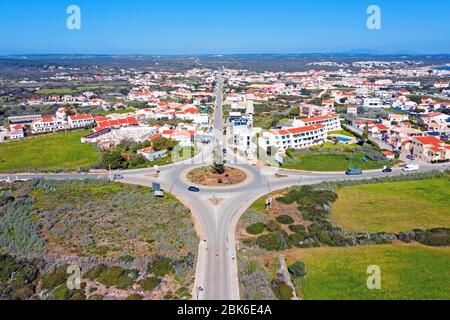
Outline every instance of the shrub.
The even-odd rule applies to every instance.
[[[285,225],[289,225],[294,223],[294,219],[291,216],[287,215],[283,215],[279,216],[275,219],[280,223]]]
[[[106,269],[98,275],[97,280],[99,282],[107,287],[114,286],[118,285],[125,273],[125,270],[120,267],[116,266],[111,267]]]
[[[274,281],[272,285],[273,290],[276,297],[281,300],[291,300],[293,296],[293,291],[291,287],[285,283],[281,281]]]
[[[288,267],[288,269],[289,273],[298,278],[302,278],[306,276],[306,268],[305,264],[301,261],[298,261]]]
[[[107,268],[107,266],[103,264],[99,264],[84,274],[84,278],[87,279],[92,280],[96,280]]]
[[[250,234],[255,235],[263,233],[266,229],[267,228],[265,224],[260,222],[251,225],[247,227],[246,231]]]
[[[103,300],[103,296],[99,294],[95,294],[91,296],[87,299],[90,300],[97,300],[95,301]]]
[[[43,275],[41,278],[41,284],[43,289],[51,290],[64,283],[65,283],[68,277],[67,272],[66,273],[67,267],[65,266],[59,268],[53,272],[48,274]]]
[[[141,300],[144,298],[141,295],[137,294],[133,294],[129,296],[125,299],[128,300]]]
[[[166,257],[159,257],[159,258],[154,261],[154,262],[150,263],[147,270],[149,274],[154,274],[152,275],[162,277],[173,272],[173,269],[172,264],[170,259]]]
[[[305,226],[301,225],[290,225],[289,228],[289,230],[293,232],[298,234],[302,234],[306,232],[306,230]]]
[[[284,231],[278,231],[276,232],[272,232],[269,234],[258,237],[257,242],[258,246],[266,250],[271,251],[279,251],[292,248],[292,244],[288,234]]]
[[[141,287],[143,289],[146,291],[151,291],[155,289],[161,282],[161,280],[157,278],[152,277],[139,281],[138,283]]]

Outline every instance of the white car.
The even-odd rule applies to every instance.
[[[411,172],[420,170],[420,166],[417,164],[410,164],[406,166],[403,170],[405,172]]]

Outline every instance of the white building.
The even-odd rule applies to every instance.
[[[33,123],[32,126],[32,133],[40,133],[57,131],[66,129],[65,128],[65,122],[61,119],[59,119],[55,117],[45,117],[38,121]]]
[[[89,127],[93,125],[95,121],[94,122],[94,117],[90,114],[82,114],[80,115],[69,116],[68,119],[68,123],[70,127],[71,128],[78,128]]]
[[[324,126],[320,124],[316,124],[314,125],[277,130],[271,130],[263,133],[259,140],[259,146],[264,149],[275,148],[279,150],[296,149],[306,148],[322,144],[327,137],[327,134]]]
[[[329,115],[308,118],[304,119],[298,119],[294,120],[293,125],[293,127],[305,127],[319,124],[323,126],[326,133],[334,131],[337,131],[342,129],[340,120],[338,115],[336,114],[327,114]]]

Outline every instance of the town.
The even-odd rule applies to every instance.
[[[225,88],[224,100],[225,134],[232,149],[253,164],[288,166],[288,168],[321,171],[319,162],[313,167],[299,165],[299,158],[305,157],[303,150],[314,150],[318,153],[340,155],[343,150],[365,169],[386,168],[404,163],[444,163],[450,161],[450,73],[449,69],[424,65],[423,61],[377,61],[373,60],[339,64],[331,61],[310,62],[306,72],[262,72],[233,69],[223,69]],[[215,78],[218,70],[198,67],[183,71],[152,70],[137,72],[133,69],[108,70],[106,75],[91,77],[78,75],[78,68],[47,67],[52,76],[44,78],[21,78],[10,81],[2,80],[3,125],[0,129],[0,142],[6,146],[14,141],[38,139],[74,131],[89,130],[78,143],[95,145],[102,152],[113,150],[124,143],[138,143],[143,147],[135,152],[141,166],[145,161],[149,166],[157,160],[168,156],[168,150],[154,150],[152,142],[156,139],[168,139],[184,149],[213,141],[212,121]],[[99,90],[82,90],[83,88],[63,88],[61,84],[90,79],[95,84],[85,87]],[[12,100],[5,93],[22,86],[22,93]],[[121,81],[120,93],[105,91],[110,82],[113,90],[117,81]],[[336,171],[352,167],[349,162],[345,168],[336,166]],[[62,83],[50,88],[48,82]]]

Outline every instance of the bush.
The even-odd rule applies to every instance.
[[[285,225],[289,225],[294,223],[294,219],[291,216],[287,215],[283,215],[279,216],[275,219],[280,223]]]
[[[58,286],[61,285],[67,281],[68,275],[66,271],[68,267],[64,266],[59,268],[53,272],[49,274],[46,274],[41,277],[41,284],[42,288],[48,290],[52,290]]]
[[[302,225],[290,225],[289,228],[289,230],[293,232],[298,234],[302,234],[306,232],[306,228]]]
[[[173,273],[173,270],[172,263],[170,259],[166,257],[159,257],[158,259],[148,265],[148,270],[147,270],[149,274],[153,274],[155,276],[162,277],[168,274]]]
[[[129,296],[125,299],[128,300],[134,300],[139,301],[137,300],[141,300],[144,298],[141,295],[137,294],[133,294]]]
[[[121,282],[122,278],[125,274],[125,270],[120,267],[116,266],[111,267],[106,269],[98,275],[97,280],[99,282],[104,285],[108,287],[117,285]]]
[[[85,273],[83,277],[86,279],[92,280],[96,280],[107,268],[107,266],[103,264],[99,264],[90,270],[86,273]]]
[[[263,233],[266,229],[267,228],[265,224],[260,222],[251,225],[247,227],[246,231],[250,234],[255,235]]]
[[[288,270],[290,274],[297,278],[302,278],[306,276],[306,268],[305,264],[301,261],[298,261],[288,267]]]
[[[144,291],[151,291],[155,289],[161,282],[161,280],[157,278],[152,277],[139,281],[138,283]]]
[[[290,239],[288,234],[284,231],[279,231],[275,232],[271,232],[270,234],[260,236],[257,240],[257,245],[262,248],[269,251],[280,251],[284,250],[289,249],[292,247],[291,239]]]
[[[293,296],[293,291],[291,287],[285,283],[281,281],[274,281],[273,285],[272,285],[274,293],[277,298],[281,300],[291,300]]]

